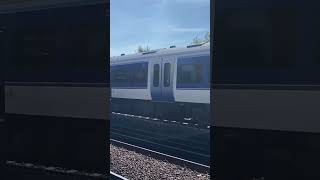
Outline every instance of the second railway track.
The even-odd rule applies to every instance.
[[[209,165],[210,161],[210,131],[207,129],[199,129],[195,128],[165,123],[158,121],[143,120],[143,119],[130,116],[125,116],[117,115],[113,114],[110,126],[111,134],[111,138],[116,140],[125,142],[156,151],[178,157],[184,159],[202,164]]]
[[[116,146],[120,147],[146,155],[147,155],[160,160],[166,161],[173,164],[179,165],[183,167],[187,167],[188,168],[202,173],[206,173],[210,172],[210,166],[209,166],[195,162],[184,159],[174,156],[163,153],[145,148],[131,144],[124,142],[112,139],[110,139],[110,143]]]

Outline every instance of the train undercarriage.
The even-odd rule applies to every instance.
[[[210,121],[210,104],[191,103],[175,102],[159,102],[143,100],[138,100],[115,98],[111,98],[111,108],[112,112],[116,112],[120,113],[129,114],[154,118],[165,120],[174,121],[192,124],[196,126],[205,128],[210,126],[209,119]]]

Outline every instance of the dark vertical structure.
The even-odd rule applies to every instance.
[[[320,126],[319,119],[320,93],[319,89],[320,81],[319,47],[320,42],[319,19],[319,1],[307,0],[215,0],[214,16],[213,69],[212,79],[213,81],[212,102],[213,127],[212,136],[213,178],[218,179],[320,179],[319,167],[317,165],[320,160]]]
[[[105,0],[86,0],[64,1],[60,0],[18,2],[12,5],[1,6],[0,11],[1,27],[6,26],[6,41],[2,41],[0,32],[1,61],[5,65],[5,78],[1,88],[5,93],[4,100],[5,104],[1,104],[1,110],[5,107],[4,113],[7,124],[6,128],[8,132],[8,153],[7,160],[13,160],[19,162],[27,162],[49,166],[54,166],[90,172],[95,172],[105,174],[109,172],[109,132],[108,104],[109,94],[109,2]]]
[[[0,177],[1,179],[4,178],[4,173],[3,175],[5,162],[6,153],[5,148],[6,150],[6,133],[5,129],[4,110],[4,82],[3,84],[4,75],[3,70],[4,72],[3,57],[3,53],[5,45],[4,43],[5,33],[5,27],[1,26],[0,27],[0,147],[1,145],[0,154]]]

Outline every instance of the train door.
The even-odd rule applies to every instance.
[[[162,57],[152,61],[151,66],[152,71],[150,72],[152,73],[151,77],[151,95],[153,100],[156,101],[172,101],[174,100],[173,91],[173,82],[174,62],[174,57],[170,56],[166,57]]]
[[[161,58],[153,60],[151,64],[151,84],[150,88],[151,92],[152,100],[156,101],[160,101],[161,99]]]

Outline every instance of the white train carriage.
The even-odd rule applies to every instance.
[[[203,122],[200,124],[208,124],[210,97],[210,44],[195,46],[189,46],[185,48],[176,48],[164,49],[131,55],[124,55],[111,58],[111,72],[112,102],[113,111],[124,112],[131,114],[142,114],[155,117],[162,116],[163,118],[179,120],[189,116],[194,119],[195,123]],[[176,117],[180,112],[183,117]]]

